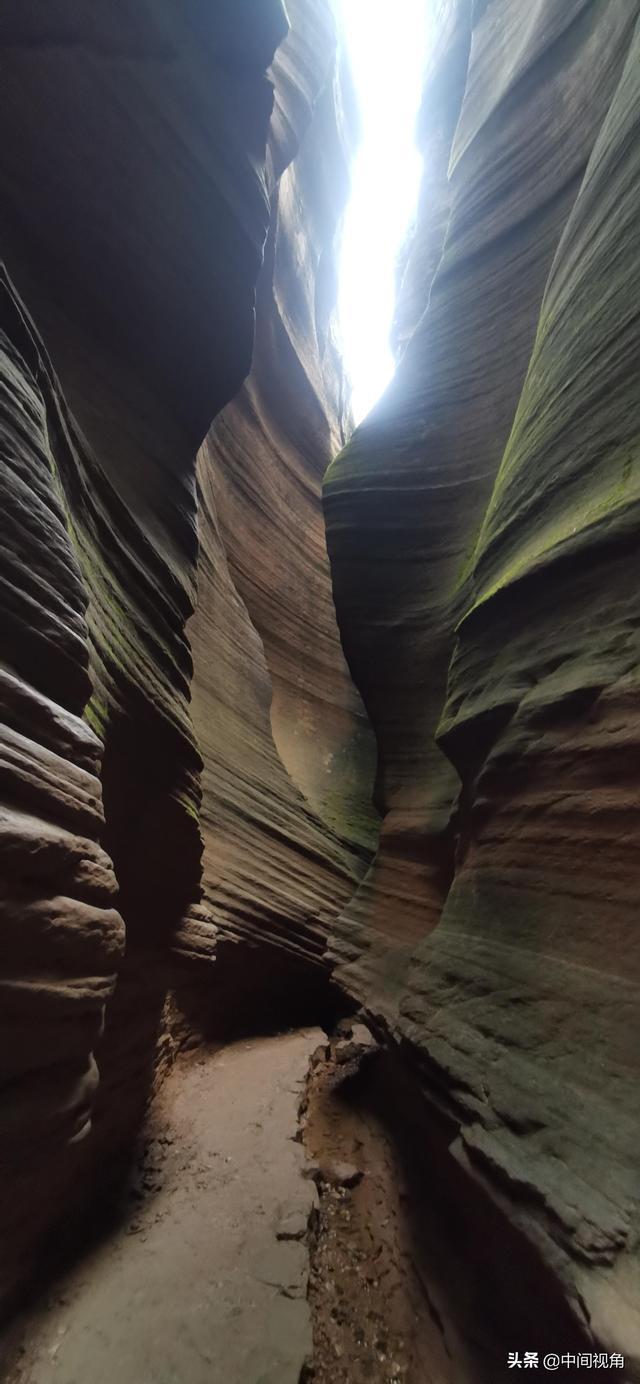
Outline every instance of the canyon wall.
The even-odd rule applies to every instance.
[[[353,116],[346,82],[340,96],[332,9],[298,0],[287,19],[281,0],[88,7],[57,0],[0,12],[2,237],[3,629],[3,1117],[0,1296],[24,1280],[44,1234],[96,1192],[136,1130],[150,1092],[193,1023],[192,996],[213,1025],[233,980],[224,958],[245,944],[235,983],[257,950],[253,1000],[269,999],[280,955],[327,984],[326,933],[367,867],[376,830],[369,810],[373,738],[341,654],[331,594],[320,494],[323,471],[344,437],[344,383],[332,335],[336,231],[345,198]],[[210,423],[238,392],[251,367],[257,309],[256,361],[249,382],[196,456]]]
[[[638,393],[639,13],[637,4],[537,1],[525,9],[506,1],[462,2],[435,6],[436,37],[420,123],[426,173],[419,215],[400,291],[395,339],[403,353],[392,385],[327,472],[325,503],[336,603],[345,651],[376,731],[379,749],[376,798],[384,819],[376,862],[337,927],[333,947],[337,977],[396,1041],[418,1078],[431,1126],[445,1131],[451,1177],[468,1204],[489,1204],[554,1281],[586,1334],[627,1355],[630,1374],[640,1355],[638,1243],[640,1190],[636,1153],[640,1125],[637,945],[633,920],[638,889]]]
[[[218,416],[200,454],[198,463],[200,551],[197,610],[189,627],[195,661],[193,715],[204,759],[202,819],[204,837],[203,886],[212,929],[200,931],[200,947],[215,941],[219,959],[244,942],[240,964],[246,977],[253,956],[261,971],[281,971],[297,959],[324,966],[327,929],[353,893],[375,846],[377,818],[370,805],[375,753],[371,731],[343,660],[333,604],[321,501],[322,475],[346,436],[345,384],[332,328],[336,286],[336,231],[346,198],[354,125],[348,73],[336,67],[336,35],[330,9],[309,2],[291,8],[292,28],[273,65],[276,94],[268,156],[272,217],[258,289],[255,344],[251,375],[235,400]]]
[[[1,7],[0,180],[4,192],[0,294],[0,409],[2,485],[2,1000],[2,1298],[25,1280],[44,1237],[103,1187],[179,1043],[208,1031],[360,1005],[403,1069],[405,1114],[419,1115],[425,1174],[451,1195],[464,1234],[484,1226],[486,1277],[513,1306],[512,1264],[524,1283],[550,1285],[584,1337],[638,1360],[638,973],[633,919],[637,882],[637,457],[639,18],[638,0],[433,0],[431,53],[418,131],[426,165],[416,226],[403,258],[394,336],[400,366],[385,396],[353,435],[333,324],[337,244],[357,123],[328,1],[235,0],[72,5]]]

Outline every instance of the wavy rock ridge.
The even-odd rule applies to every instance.
[[[214,1017],[223,996],[211,986],[211,962],[238,949],[258,953],[257,986],[289,956],[299,969],[322,972],[327,930],[354,889],[371,853],[371,734],[341,654],[332,602],[320,496],[322,474],[343,437],[344,386],[330,327],[335,292],[333,242],[346,191],[350,118],[336,102],[336,36],[331,10],[298,0],[287,19],[279,0],[210,6],[130,4],[80,15],[67,0],[0,17],[3,69],[0,174],[5,195],[2,251],[13,281],[2,279],[3,579],[3,924],[5,929],[2,1190],[3,1296],[24,1278],[44,1231],[100,1184],[138,1124],[146,1100],[190,1022],[173,995],[195,993]],[[255,363],[248,385],[205,443],[196,476],[195,455],[211,420],[238,391],[252,364],[257,279],[269,237],[259,293]],[[292,281],[290,255],[299,253],[309,206],[304,275]],[[290,27],[270,78],[265,72]]]
[[[466,1233],[504,1236],[505,1264],[482,1262],[502,1304],[515,1306],[511,1264],[569,1309],[580,1337],[626,1353],[629,1378],[638,1377],[638,985],[633,911],[637,892],[637,459],[639,3],[607,0],[448,0],[434,5],[434,43],[419,126],[426,166],[419,215],[403,268],[394,335],[401,362],[387,394],[352,438],[334,332],[335,238],[346,194],[355,114],[329,2],[277,0],[120,1],[115,10],[57,0],[1,14],[0,175],[4,192],[0,321],[2,695],[2,1157],[0,1297],[24,1282],[46,1233],[104,1185],[180,1043],[217,1024],[224,1008],[285,1014],[319,995],[364,1007],[419,1093],[426,1173],[451,1195]]]
[[[638,1358],[638,1079],[638,966],[631,919],[637,887],[637,720],[638,604],[633,567],[638,541],[638,408],[634,366],[638,345],[638,6],[539,1],[523,17],[517,6],[492,0],[488,4],[440,6],[440,35],[425,94],[421,131],[428,163],[421,212],[401,291],[397,337],[407,343],[392,386],[328,471],[325,504],[337,607],[345,650],[376,730],[380,754],[377,793],[384,819],[376,864],[341,921],[333,947],[342,983],[385,1021],[417,1065],[428,1106],[449,1122],[451,1158],[529,1241],[535,1258],[551,1267],[580,1324],[631,1361]]]
[[[219,942],[232,939],[284,949],[289,955],[323,961],[328,928],[355,889],[375,844],[375,816],[369,804],[374,755],[370,729],[343,660],[333,606],[321,503],[322,475],[344,438],[344,383],[331,329],[335,292],[335,234],[348,184],[349,123],[336,122],[336,38],[330,10],[300,3],[292,12],[292,29],[274,64],[276,99],[268,157],[272,218],[258,290],[256,335],[251,375],[238,396],[216,420],[198,459],[201,547],[197,609],[190,628],[195,663],[194,718],[203,754],[204,893]]]
[[[98,1073],[92,1053],[103,1027],[105,1004],[113,992],[124,936],[123,920],[113,906],[117,890],[112,863],[100,845],[104,824],[100,778],[102,746],[81,715],[90,692],[86,595],[66,524],[63,481],[80,462],[47,363],[31,326],[3,270],[0,282],[0,424],[3,456],[2,491],[5,538],[2,566],[2,617],[5,657],[0,673],[2,708],[2,808],[0,812],[3,950],[2,973],[2,1138],[4,1167],[0,1219],[9,1243],[31,1208],[33,1195],[28,1167],[34,1148],[45,1163],[67,1144],[82,1139],[88,1129]]]

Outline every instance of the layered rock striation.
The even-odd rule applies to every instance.
[[[1,568],[3,659],[0,669],[2,805],[0,809],[1,912],[3,937],[0,989],[2,1000],[2,1181],[0,1212],[3,1240],[3,1274],[20,1276],[24,1220],[47,1215],[47,1196],[34,1181],[35,1167],[54,1164],[60,1151],[87,1135],[98,1076],[94,1056],[123,948],[124,926],[114,905],[117,888],[112,862],[100,844],[105,829],[100,780],[102,745],[81,714],[90,693],[87,596],[67,526],[65,486],[81,466],[81,443],[66,413],[46,356],[5,271],[0,278],[0,415],[3,540]]]
[[[260,1006],[284,1023],[292,991],[305,1018],[313,995],[364,1008],[404,1069],[396,1100],[421,1105],[425,1166],[451,1188],[459,1225],[501,1230],[510,1255],[570,1311],[579,1336],[625,1352],[632,1378],[638,1349],[638,970],[635,952],[638,618],[634,563],[638,542],[637,390],[639,41],[638,0],[537,0],[525,10],[507,0],[447,0],[434,6],[434,41],[418,129],[426,165],[417,223],[403,257],[394,335],[400,366],[385,396],[353,436],[333,329],[337,237],[356,120],[329,2],[254,0],[84,7],[57,0],[1,11],[0,178],[4,194],[0,291],[2,697],[0,843],[2,863],[2,1296],[24,1280],[46,1231],[105,1182],[180,1042],[233,1006],[249,1028]],[[502,1272],[501,1303],[514,1293]]]
[[[4,959],[2,1294],[23,1277],[41,1234],[102,1178],[136,1128],[150,1089],[187,1022],[167,995],[185,985],[185,958],[207,989],[219,929],[233,941],[260,938],[309,967],[322,960],[327,929],[359,881],[372,824],[353,827],[350,755],[362,765],[362,803],[372,759],[364,717],[339,649],[319,501],[322,473],[342,437],[343,383],[330,331],[334,292],[333,242],[345,194],[348,127],[336,101],[336,35],[329,7],[292,6],[291,35],[270,77],[266,72],[290,25],[280,0],[210,5],[123,4],[82,13],[66,0],[0,15],[3,221],[2,252],[12,278],[2,280],[3,580],[3,893]],[[256,313],[255,289],[268,234],[267,262],[259,293],[257,367],[250,384],[203,453],[198,491],[195,456],[212,418],[235,396],[251,366]],[[310,224],[304,292],[291,277],[289,256],[300,251],[307,204]],[[201,604],[192,632],[197,668],[191,717],[193,661],[186,629],[200,584]],[[263,604],[242,585],[241,568],[262,583]],[[269,720],[273,685],[278,687],[281,730]],[[313,163],[321,150],[325,172],[316,181]],[[287,721],[294,725],[294,746],[285,747]],[[312,644],[317,662],[300,676]]]
[[[197,542],[194,455],[212,416],[237,391],[251,360],[255,287],[269,215],[264,160],[274,92],[264,72],[288,26],[280,1],[262,6],[231,6],[123,4],[117,14],[85,13],[62,0],[42,15],[34,5],[3,21],[0,35],[5,51],[1,118],[6,131],[0,168],[5,196],[3,253],[45,340],[67,401],[90,444],[96,463],[85,485],[76,484],[73,516],[85,583],[91,592],[92,723],[106,743],[103,772],[109,840],[130,927],[144,935],[170,929],[198,896],[200,844],[197,822],[200,760],[188,714],[191,657],[183,629],[195,600]],[[250,42],[241,37],[253,13]]]
[[[333,954],[343,984],[386,1022],[419,1073],[428,1108],[446,1123],[450,1153],[470,1202],[488,1198],[553,1275],[582,1328],[634,1359],[639,1347],[637,1242],[640,1185],[633,1151],[638,1139],[638,971],[632,924],[636,879],[638,605],[633,565],[638,543],[638,410],[634,363],[638,348],[638,6],[540,1],[527,9],[494,0],[440,7],[440,31],[420,124],[427,162],[425,195],[401,289],[396,337],[405,345],[394,382],[328,471],[325,501],[336,601],[345,650],[378,736],[377,797],[384,819],[376,864],[337,928]]]
[[[321,505],[322,474],[346,435],[345,383],[334,339],[333,316],[336,291],[336,236],[348,186],[348,160],[355,133],[347,73],[337,67],[335,23],[329,8],[301,0],[290,8],[291,30],[274,63],[275,105],[268,154],[272,214],[257,296],[256,334],[251,374],[237,397],[217,418],[198,459],[200,552],[197,609],[189,629],[194,655],[194,719],[203,755],[204,896],[213,927],[199,927],[198,948],[242,941],[262,954],[275,948],[293,958],[324,964],[327,930],[356,888],[375,843],[377,820],[370,803],[374,761],[372,733],[344,662],[335,619]]]

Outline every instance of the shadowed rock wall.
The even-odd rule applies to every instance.
[[[2,1295],[23,1279],[43,1232],[98,1184],[136,1128],[150,1088],[194,1014],[192,998],[246,1007],[284,977],[304,1001],[332,969],[347,1003],[362,1002],[418,1074],[430,1125],[441,1131],[462,1220],[486,1203],[554,1283],[586,1336],[637,1356],[638,1203],[637,854],[637,432],[638,0],[445,1],[434,6],[436,30],[419,127],[426,168],[417,227],[403,260],[395,334],[401,365],[387,394],[329,468],[324,501],[342,640],[363,704],[354,690],[337,634],[320,504],[321,475],[349,432],[341,365],[334,345],[335,239],[346,191],[354,115],[328,4],[291,3],[289,37],[281,0],[93,5],[0,5],[2,253],[8,267],[0,285],[0,430],[2,438],[2,923]],[[381,844],[370,803],[372,733],[377,737]]]
[[[36,334],[3,269],[0,278],[0,416],[3,541],[2,553],[1,784],[0,832],[2,951],[0,990],[2,1001],[1,1115],[2,1167],[0,1209],[5,1277],[20,1276],[25,1223],[50,1215],[49,1193],[36,1178],[36,1167],[54,1168],[61,1151],[86,1137],[98,1078],[93,1053],[101,1034],[106,1000],[112,995],[124,937],[123,922],[115,908],[116,882],[111,861],[100,845],[104,824],[100,778],[102,745],[81,716],[90,691],[86,593],[67,527],[65,487],[82,468],[81,444],[66,413]]]
[[[580,1324],[611,1348],[638,1359],[638,1053],[638,959],[632,919],[637,891],[638,551],[638,219],[640,203],[638,5],[541,0],[526,7],[493,0],[437,6],[439,31],[420,124],[426,157],[425,194],[399,297],[397,340],[406,345],[394,382],[328,471],[324,496],[337,607],[345,650],[379,738],[377,799],[385,816],[376,863],[336,930],[334,953],[341,983],[387,1023],[419,1070],[428,1107],[447,1121],[451,1157],[465,1172],[470,1201],[490,1197],[556,1277]]]
[[[216,936],[211,911],[201,904],[200,751],[211,754],[207,781],[224,795],[224,762],[236,785],[242,785],[255,717],[263,800],[250,809],[253,835],[241,837],[242,869],[248,877],[278,839],[273,898],[264,878],[241,903],[253,924],[264,912],[282,940],[291,922],[293,951],[315,961],[322,953],[326,928],[358,881],[364,846],[320,819],[290,779],[274,746],[269,724],[270,679],[259,640],[226,572],[226,558],[204,475],[201,519],[203,610],[227,589],[231,612],[210,663],[229,674],[223,695],[244,709],[239,738],[231,742],[225,721],[202,720],[199,747],[189,713],[192,659],[184,627],[195,603],[197,547],[195,454],[211,419],[237,391],[251,364],[256,284],[278,181],[319,108],[324,128],[339,147],[334,100],[335,38],[329,12],[297,5],[291,41],[271,81],[264,73],[288,28],[280,0],[159,6],[149,3],[86,10],[57,0],[50,6],[0,7],[3,256],[38,329],[32,328],[10,283],[3,285],[3,456],[6,484],[3,708],[5,932],[3,1097],[6,1101],[3,1189],[3,1292],[22,1276],[38,1237],[91,1178],[101,1176],[139,1120],[156,1069],[171,1055],[166,992],[181,981],[180,960],[211,960]],[[309,273],[331,371],[326,395],[305,405],[315,411],[310,499],[301,495],[298,523],[310,527],[309,552],[295,578],[323,611],[322,658],[336,668],[339,731],[329,735],[327,756],[358,733],[362,715],[339,652],[322,531],[319,481],[339,434],[341,375],[328,343],[333,269],[319,261],[330,257],[346,183],[343,167],[334,187],[318,188],[318,236]],[[231,827],[211,838],[207,811],[203,819],[215,879],[236,910],[236,863],[225,851]],[[119,964],[119,979],[101,1038],[104,1009]],[[238,698],[225,652],[230,645],[238,674]],[[277,471],[283,442],[265,460]],[[128,936],[122,965],[122,916]]]
[[[112,13],[99,6],[79,17],[76,7],[59,0],[43,16],[41,6],[28,4],[0,25],[4,56],[2,127],[20,134],[4,140],[0,166],[4,195],[4,255],[53,358],[64,394],[97,459],[90,483],[78,497],[77,540],[90,599],[93,692],[89,717],[105,741],[104,780],[108,836],[130,932],[169,931],[198,894],[200,843],[197,824],[200,761],[188,713],[191,661],[183,626],[194,605],[197,545],[194,455],[213,414],[232,396],[249,368],[252,347],[254,290],[269,218],[264,159],[274,93],[264,71],[287,28],[281,4],[232,6],[121,4]],[[239,39],[252,16],[251,40]]]

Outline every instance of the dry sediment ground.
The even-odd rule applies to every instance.
[[[318,1028],[240,1041],[221,1048],[203,1047],[179,1057],[151,1108],[119,1215],[65,1271],[58,1274],[0,1343],[0,1377],[8,1384],[137,1384],[451,1384],[496,1384],[502,1377],[477,1343],[464,1339],[429,1274],[442,1259],[442,1243],[423,1242],[423,1228],[416,1224],[416,1197],[395,1139],[361,1091],[379,1087],[377,1046],[363,1025],[342,1022],[332,1040]]]
[[[313,1231],[309,1298],[313,1321],[314,1353],[309,1378],[315,1384],[427,1384],[422,1363],[430,1359],[429,1381],[448,1380],[441,1335],[429,1316],[423,1290],[402,1233],[406,1215],[406,1191],[394,1152],[377,1120],[339,1096],[338,1086],[350,1069],[349,1055],[355,1045],[348,1040],[325,1048],[319,1061],[314,1064],[310,1080],[304,1136],[306,1147],[316,1165],[320,1205]]]
[[[492,1372],[496,1362],[484,1357],[485,1347],[465,1342],[454,1320],[443,1320],[441,1300],[436,1306],[416,1220],[412,1191],[407,1185],[405,1165],[395,1141],[366,1098],[359,1098],[360,1069],[368,1068],[370,1082],[376,1083],[376,1050],[364,1026],[344,1024],[340,1035],[315,1055],[310,1076],[304,1126],[304,1142],[315,1165],[320,1204],[311,1239],[310,1305],[312,1310],[314,1351],[308,1378],[315,1384],[420,1384],[482,1384],[499,1376]]]
[[[128,1197],[118,1224],[49,1287],[45,1298],[17,1322],[5,1344],[3,1377],[7,1384],[239,1384],[296,1384],[312,1346],[307,1290],[308,1254],[305,1238],[316,1195],[313,1183],[305,1174],[305,1155],[298,1138],[298,1111],[304,1090],[310,1056],[323,1036],[317,1028],[292,1033],[236,1043],[219,1051],[203,1048],[177,1061],[150,1113]]]

